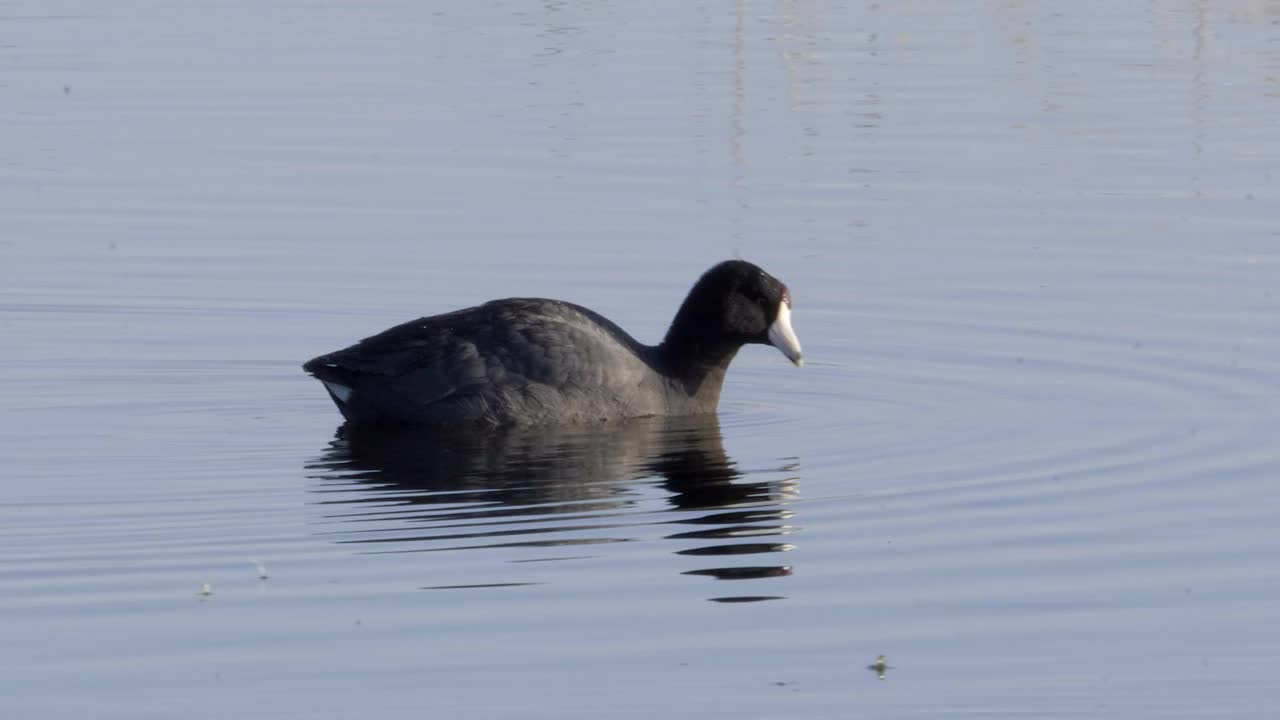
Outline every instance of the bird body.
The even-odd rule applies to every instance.
[[[315,358],[302,367],[321,381],[348,422],[407,423],[434,425],[574,423],[653,415],[686,415],[715,412],[727,366],[744,342],[774,342],[799,365],[800,349],[789,324],[790,300],[786,287],[750,263],[729,260],[708,271],[690,293],[662,344],[651,346],[640,343],[611,321],[584,307],[563,301],[533,298],[509,298],[401,324],[344,349]]]

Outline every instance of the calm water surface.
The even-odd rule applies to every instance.
[[[791,717],[1266,718],[1280,701],[1280,445],[1280,124],[1280,2],[1249,2],[570,3],[47,2],[0,1],[0,429],[0,714],[7,718]],[[400,321],[507,295],[555,296],[592,306],[648,342],[659,338],[688,286],[707,265],[739,253],[790,284],[808,366],[796,371],[772,348],[746,348],[731,371],[719,419],[445,437],[340,433],[338,413],[298,363]],[[890,666],[883,681],[867,667],[882,653]]]

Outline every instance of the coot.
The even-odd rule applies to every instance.
[[[754,264],[735,259],[715,265],[700,278],[681,305],[663,341],[655,346],[643,345],[606,318],[586,308],[558,300],[513,298],[404,323],[344,349],[309,360],[302,368],[321,381],[343,416],[351,423],[425,424],[439,426],[571,423],[656,415],[686,415],[715,413],[726,369],[742,344],[772,344],[797,366],[803,365],[801,347],[790,324],[791,300],[787,287]]]

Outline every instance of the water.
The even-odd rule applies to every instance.
[[[0,711],[6,717],[653,717],[1265,717],[1276,702],[1280,398],[1279,197],[1280,3],[672,3],[659,6],[574,3],[34,3],[0,3],[0,418],[6,497],[0,512]],[[448,443],[335,436],[339,416],[299,362],[406,319],[512,294],[559,297],[591,306],[648,342],[660,337],[683,293],[704,267],[737,253],[759,263],[791,286],[808,366],[796,371],[772,348],[747,348],[730,371],[719,421],[519,432]],[[886,678],[866,668],[886,654]]]

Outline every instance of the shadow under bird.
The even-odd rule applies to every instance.
[[[744,344],[772,344],[797,366],[802,366],[802,349],[790,323],[791,299],[788,287],[752,263],[733,259],[714,266],[699,279],[681,305],[662,343],[652,346],[640,343],[612,322],[587,308],[557,300],[526,298],[503,299],[398,325],[349,347],[308,361],[302,368],[321,381],[343,416],[351,423],[421,424],[439,426],[573,423],[650,416],[715,413],[727,367]]]

